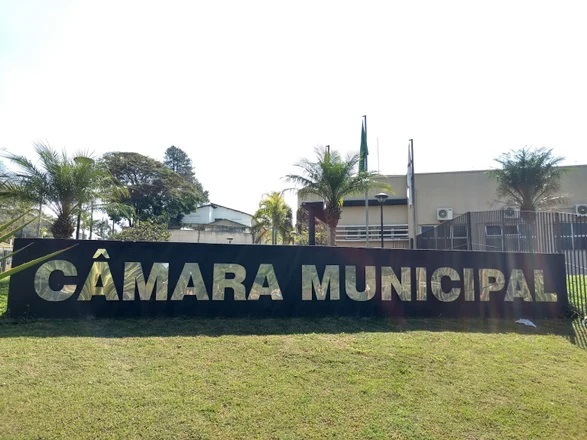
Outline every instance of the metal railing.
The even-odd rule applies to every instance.
[[[366,229],[365,225],[339,225],[336,229],[336,241],[366,241]],[[384,241],[404,241],[408,240],[408,224],[383,224],[383,237]],[[369,240],[381,240],[381,225],[369,225]]]
[[[564,254],[565,260],[569,301],[574,310],[583,315],[587,315],[587,217],[571,213],[559,212],[530,212],[507,209],[506,210],[466,213],[420,234],[416,238],[417,249],[459,250],[542,253],[557,253]]]

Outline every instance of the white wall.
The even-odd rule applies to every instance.
[[[185,224],[206,224],[211,223],[219,219],[226,219],[251,227],[252,216],[244,213],[220,206],[216,205],[218,207],[214,208],[211,204],[197,209],[196,211],[184,216],[182,222]]]
[[[170,230],[171,234],[169,241],[172,242],[207,243],[214,243],[227,244],[229,243],[228,238],[233,237],[232,244],[253,244],[252,234],[246,233],[208,231],[188,230]]]

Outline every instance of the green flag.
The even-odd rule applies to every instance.
[[[368,171],[367,160],[368,153],[367,140],[366,127],[364,122],[362,125],[361,140],[359,162],[359,172],[364,172]]]

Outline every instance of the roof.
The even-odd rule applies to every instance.
[[[208,203],[197,207],[196,210],[201,208],[210,206],[215,209],[215,208],[219,207],[233,211],[253,217],[253,215],[239,210],[222,205],[214,203]]]
[[[427,172],[421,173],[415,172],[414,174],[415,176],[428,175],[451,174],[479,173],[486,173],[495,170],[499,168],[492,169],[467,170],[445,171]],[[587,164],[575,164],[573,165],[562,165],[558,168],[586,168]],[[391,178],[389,177],[405,178],[406,174],[386,174],[382,177]]]

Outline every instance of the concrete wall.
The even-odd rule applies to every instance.
[[[216,243],[225,244],[229,243],[228,238],[233,237],[232,244],[253,244],[252,235],[249,233],[234,233],[219,231],[209,231],[187,230],[171,230],[170,242],[208,243]]]
[[[196,211],[184,216],[182,220],[182,224],[206,224],[211,223],[219,219],[224,219],[233,221],[250,227],[251,225],[252,216],[248,214],[217,205],[212,204],[210,205],[206,205],[197,209]]]
[[[415,174],[417,225],[440,224],[436,217],[438,208],[452,208],[454,217],[468,212],[497,210],[506,207],[505,203],[499,200],[496,191],[497,186],[495,181],[488,176],[487,171],[467,171],[463,172]],[[561,194],[567,196],[568,200],[556,210],[562,212],[574,212],[575,204],[587,203],[587,165],[564,167],[568,170],[561,179]]]

